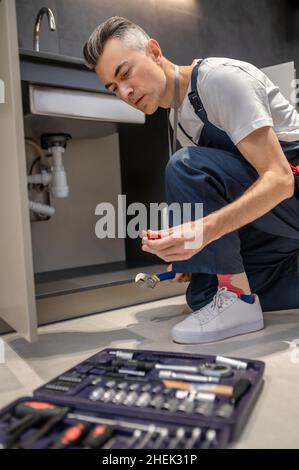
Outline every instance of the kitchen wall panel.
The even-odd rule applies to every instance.
[[[235,0],[148,0],[137,0],[66,0],[29,0],[16,0],[17,5],[20,47],[32,49],[32,34],[35,16],[40,6],[48,6],[52,8],[57,20],[58,32],[50,33],[45,21],[42,28],[41,49],[68,56],[81,57],[84,43],[95,26],[107,18],[114,15],[124,16],[138,23],[152,36],[160,41],[165,53],[170,59],[185,64],[190,63],[193,58],[201,56],[227,56],[249,61],[260,67],[271,65],[294,59],[299,67],[299,47],[298,29],[299,13],[298,2],[283,0],[249,0],[245,1]]]

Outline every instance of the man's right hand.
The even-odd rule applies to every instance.
[[[189,282],[191,281],[192,273],[176,273],[176,277],[169,282],[177,282],[181,283],[185,282]],[[167,268],[167,272],[172,271],[172,264],[170,264]]]

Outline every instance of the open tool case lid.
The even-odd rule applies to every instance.
[[[166,410],[147,407],[141,408],[133,404],[129,406],[98,401],[93,401],[89,398],[91,393],[96,387],[90,383],[96,378],[107,381],[107,373],[110,379],[117,379],[117,374],[101,368],[101,364],[105,366],[114,359],[118,349],[107,348],[96,354],[34,391],[34,399],[50,401],[58,405],[69,406],[99,416],[107,416],[153,423],[166,423],[177,426],[202,426],[221,430],[221,447],[239,436],[246,422],[263,385],[264,362],[250,359],[237,359],[247,363],[247,370],[232,368],[233,374],[229,377],[221,378],[219,385],[234,385],[241,379],[247,379],[251,382],[248,389],[238,400],[234,406],[230,406],[231,410],[230,415],[222,416],[204,416],[200,414]],[[148,361],[166,365],[181,364],[179,365],[197,366],[204,363],[215,363],[216,356],[209,355],[143,350],[121,349],[123,353],[131,354],[134,360],[143,361]],[[81,374],[83,378],[82,382],[65,393],[61,394],[53,389],[47,389],[46,386],[52,383],[57,383],[62,376],[71,376],[75,374]],[[158,370],[151,368],[141,380],[146,384],[150,381],[162,381],[158,377]],[[215,403],[216,409],[229,402],[229,397],[217,395]],[[127,375],[122,375],[119,380],[140,380],[140,378]],[[102,386],[100,381],[97,386]]]

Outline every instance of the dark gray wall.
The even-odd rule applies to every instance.
[[[58,31],[50,34],[45,22],[42,29],[41,49],[81,58],[82,47],[95,26],[110,16],[117,15],[124,16],[138,23],[152,36],[159,40],[166,56],[177,63],[188,64],[196,57],[213,56],[226,56],[249,61],[260,67],[271,65],[294,59],[299,69],[299,25],[299,0],[187,0],[183,1],[173,0],[147,0],[143,2],[138,0],[70,0],[16,0],[18,19],[20,48],[32,48],[32,34],[35,16],[41,6],[48,6],[53,9],[58,25]]]

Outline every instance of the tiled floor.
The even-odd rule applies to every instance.
[[[299,310],[294,311],[270,313],[265,314],[266,328],[262,331],[211,344],[183,346],[173,343],[171,339],[171,327],[189,313],[183,296],[162,300],[67,321],[41,327],[39,331],[39,341],[35,344],[30,344],[15,334],[3,336],[4,346],[4,360],[0,367],[0,407],[19,397],[32,394],[33,389],[105,347],[151,349],[218,354],[260,359],[266,361],[265,383],[263,391],[241,436],[232,446],[236,448],[299,448],[298,424],[299,420]],[[298,347],[295,346],[298,337]]]

